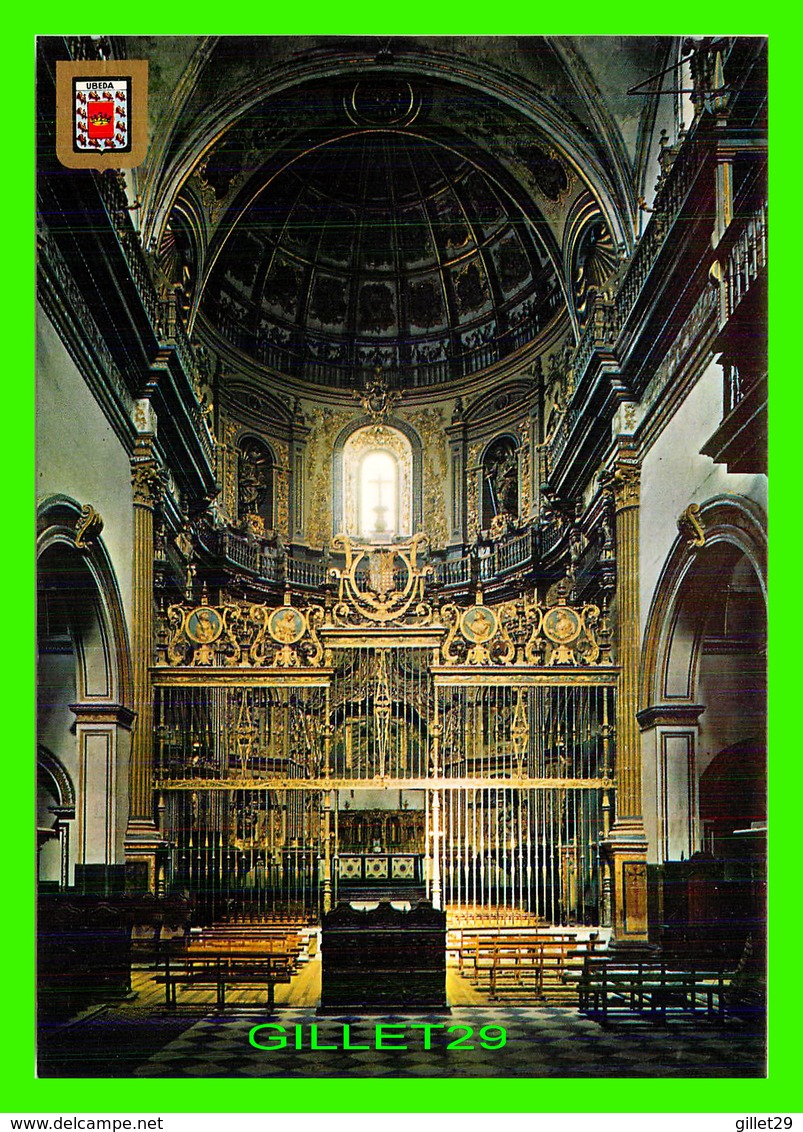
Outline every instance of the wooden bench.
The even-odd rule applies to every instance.
[[[545,928],[548,922],[536,914],[522,909],[475,906],[470,905],[458,906],[453,905],[446,908],[447,930],[463,928],[475,929],[480,928],[526,927]]]
[[[599,938],[595,932],[587,938],[579,938],[576,932],[545,933],[536,929],[478,929],[470,932],[461,928],[452,942],[452,948],[457,954],[459,972],[470,979],[473,985],[488,988],[490,998],[497,998],[503,992],[532,992],[541,998],[547,989],[551,997],[564,997],[569,992],[563,987],[565,973],[574,960],[579,965],[584,955],[599,945]]]
[[[475,928],[471,929],[453,929],[449,934],[447,949],[457,956],[458,968],[461,972],[467,963],[476,967],[474,960],[478,949],[489,946],[495,941],[503,942],[538,943],[560,945],[561,951],[567,955],[577,954],[581,956],[598,946],[600,942],[597,933],[591,933],[590,937],[580,938],[575,932],[555,933],[548,933],[540,929],[502,929]]]
[[[703,1016],[709,1018],[723,1018],[725,1011],[725,992],[730,980],[724,968],[672,967],[661,961],[621,962],[589,954],[585,960],[578,986],[579,991],[578,1010],[605,1023],[613,1018],[644,1017],[652,1021],[666,1022],[668,1016]]]
[[[274,1006],[275,985],[290,983],[295,969],[296,952],[285,949],[267,950],[263,947],[243,948],[206,947],[191,947],[180,953],[166,954],[164,958],[164,970],[154,976],[154,981],[164,984],[166,1007],[176,1009],[178,988],[215,987],[218,1008],[225,1008],[226,986],[257,985],[266,987],[268,1009]]]
[[[227,924],[199,929],[192,929],[189,934],[189,940],[221,939],[226,940],[255,939],[271,939],[291,937],[301,937],[310,930],[300,925],[231,925]]]
[[[309,929],[272,926],[267,929],[263,926],[234,928],[227,925],[192,931],[186,945],[192,949],[241,948],[251,951],[260,949],[272,951],[282,950],[295,951],[298,963],[305,961],[309,949],[310,937]],[[313,932],[312,941],[317,942],[317,937]]]
[[[447,951],[454,953],[458,960],[458,965],[462,967],[461,956],[471,955],[478,940],[483,941],[491,940],[512,935],[516,936],[540,938],[545,934],[543,928],[514,926],[491,925],[468,925],[461,927],[454,927],[447,929]]]
[[[306,937],[298,933],[285,931],[273,933],[242,933],[206,932],[196,935],[191,935],[187,945],[189,949],[219,947],[224,949],[233,947],[274,949],[286,947],[289,951],[294,948],[300,951],[306,942]]]

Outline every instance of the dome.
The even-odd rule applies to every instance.
[[[533,341],[565,307],[558,276],[537,231],[537,216],[526,215],[501,175],[492,175],[463,152],[407,131],[377,128],[358,130],[308,150],[271,177],[245,207],[223,245],[204,290],[200,313],[229,343],[277,372],[332,386],[353,388],[356,376],[381,366],[392,382],[402,385],[428,385],[476,373]]]

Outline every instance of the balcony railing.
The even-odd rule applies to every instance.
[[[328,574],[328,564],[323,559],[319,560],[298,559],[293,557],[288,557],[286,563],[286,574],[288,583],[304,588],[321,589],[329,581]]]
[[[155,334],[159,334],[162,324],[162,313],[149,269],[136,232],[132,223],[126,195],[114,171],[95,175],[95,179],[112,226],[125,258],[130,275]]]
[[[266,560],[257,543],[246,539],[240,538],[227,532],[223,534],[221,548],[225,557],[234,564],[257,575],[263,575],[263,564]],[[274,580],[272,577],[267,580]]]
[[[706,163],[705,158],[713,152],[712,147],[699,137],[695,136],[686,140],[680,147],[677,155],[656,195],[653,213],[635,250],[615,300],[616,319],[619,327],[623,327],[637,300],[649,276],[668,233],[674,224],[692,188]]]
[[[595,349],[604,348],[612,349],[617,337],[619,326],[615,304],[597,295],[594,300],[592,310],[575,353],[573,363],[575,382],[579,381],[586,368]]]
[[[300,557],[272,547],[263,547],[256,541],[226,530],[219,535],[209,532],[200,541],[208,554],[219,554],[232,566],[246,571],[263,581],[279,585],[288,584],[297,588],[320,591],[328,584],[333,584],[329,567],[343,564],[338,555]],[[489,583],[532,566],[543,552],[542,543],[549,528],[532,528],[500,541],[479,546],[473,553],[456,558],[432,560],[433,582],[447,588],[468,586],[474,578]],[[363,587],[370,586],[370,568],[357,569],[357,583]],[[394,579],[397,585],[403,587],[408,576],[401,568]]]
[[[96,175],[96,181],[110,221],[126,261],[134,285],[155,335],[175,349],[183,372],[190,383],[196,369],[194,355],[179,308],[178,297],[175,291],[169,291],[159,297],[150,270],[131,219],[126,194],[117,177],[112,173]],[[214,463],[215,442],[207,421],[193,392],[189,407],[190,415],[199,440],[210,463]]]
[[[566,409],[562,418],[550,442],[545,450],[545,468],[547,476],[551,474],[567,447],[570,435],[579,415],[579,410],[571,407]]]
[[[762,272],[767,263],[767,229],[768,205],[765,199],[756,212],[747,218],[742,231],[733,244],[727,260],[725,272],[728,317],[732,316],[754,282]]]

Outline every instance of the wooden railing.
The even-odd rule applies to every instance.
[[[647,281],[668,233],[674,224],[694,184],[704,171],[709,176],[714,147],[697,137],[691,137],[682,144],[674,161],[656,195],[653,212],[633,255],[615,299],[615,310],[618,327],[623,327],[636,304],[639,296]]]

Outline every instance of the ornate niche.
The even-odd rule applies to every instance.
[[[266,444],[254,437],[243,437],[239,444],[237,460],[237,518],[253,534],[261,536],[273,527],[274,503],[274,478],[275,462],[272,452]]]
[[[488,530],[498,526],[503,518],[515,520],[520,514],[519,448],[518,440],[509,435],[503,435],[493,440],[486,449],[482,460],[481,473],[481,529]]]
[[[335,447],[335,481],[340,490],[335,492],[335,534],[345,533],[359,540],[374,542],[391,542],[411,536],[420,516],[420,443],[414,448],[411,438],[402,430],[380,421],[356,428]]]
[[[574,305],[580,327],[584,327],[592,310],[595,298],[618,265],[617,251],[609,228],[599,211],[595,210],[582,232],[575,246],[572,267],[572,284]]]

